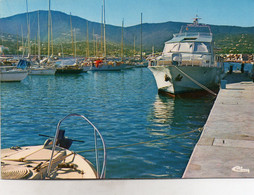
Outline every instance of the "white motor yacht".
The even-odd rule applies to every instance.
[[[203,90],[209,91],[211,93],[216,94],[210,90],[219,85],[222,68],[222,62],[217,62],[214,55],[213,48],[213,40],[210,26],[201,24],[197,21],[201,18],[195,17],[193,23],[182,27],[178,34],[174,34],[173,38],[165,43],[164,49],[162,55],[153,60],[149,60],[149,68],[153,74],[159,91],[167,93],[174,96],[178,94]]]

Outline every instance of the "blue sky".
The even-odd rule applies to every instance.
[[[106,0],[106,23],[114,25],[121,26],[123,17],[125,21],[125,26],[132,26],[140,23],[140,14],[143,13],[143,22],[148,23],[157,23],[171,21],[188,22],[192,22],[192,18],[197,14],[202,18],[201,22],[208,24],[223,25],[250,26],[254,26],[254,0],[177,0]],[[52,10],[58,10],[69,14],[70,12],[74,15],[87,19],[91,21],[100,22],[101,20],[101,12],[103,0],[51,0],[51,6]],[[5,17],[26,12],[26,0],[0,0],[0,17]],[[29,11],[42,10],[48,10],[48,0],[28,0]]]

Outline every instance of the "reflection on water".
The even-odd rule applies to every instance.
[[[167,134],[166,130],[169,129],[174,119],[174,99],[157,95],[154,103],[152,109],[154,110],[148,116],[148,120],[152,122],[152,124],[150,128],[148,129],[150,134],[153,135],[165,135]]]
[[[158,123],[170,125],[171,121],[172,123],[174,112],[174,99],[160,96],[157,96],[155,101],[154,104],[154,112],[153,121],[156,123]]]
[[[207,120],[207,114],[210,110],[213,104],[213,100],[212,97],[202,97],[198,99],[192,99],[172,98],[165,96],[161,95],[157,95],[151,111],[148,116],[148,120],[152,122],[151,129],[150,127],[149,131],[152,135],[163,133],[160,135],[164,135],[163,132],[167,134],[169,131],[173,131],[177,132],[178,128],[183,128],[186,130],[192,130],[196,127],[198,128],[203,126],[203,122]]]
[[[183,173],[193,149],[199,137],[200,133],[201,132],[197,131],[190,133],[187,132],[196,130],[204,125],[213,104],[213,99],[210,97],[205,97],[198,99],[185,99],[175,98],[175,99],[167,97],[168,96],[157,95],[150,112],[148,115],[148,119],[151,124],[147,127],[147,131],[153,139],[158,139],[158,141],[147,144],[147,146],[153,148],[157,148],[157,156],[161,159],[157,159],[157,163],[164,169],[167,176],[162,174],[157,177],[164,177],[175,178],[180,177]],[[147,173],[147,177],[155,176],[155,173]],[[177,136],[183,134],[183,136]]]
[[[172,139],[164,139],[168,136],[173,136],[194,130],[204,125],[214,100],[204,98],[198,99],[174,99],[157,94],[156,84],[152,74],[148,69],[136,69],[129,71],[84,73],[77,76],[29,76],[23,81],[19,83],[1,83],[1,144],[2,148],[14,146],[35,145],[42,144],[46,139],[37,135],[39,134],[54,135],[58,121],[68,114],[73,113],[84,114],[101,132],[105,140],[107,148],[112,148],[107,150],[107,178],[180,178],[188,161],[199,135],[197,132]],[[73,143],[71,150],[80,151],[93,148],[93,142],[91,134],[92,129],[87,129],[83,121],[71,119],[62,124],[67,136],[75,139],[84,140],[85,144]],[[95,156],[91,152],[81,153],[87,157]],[[131,145],[127,147],[117,147],[123,145]]]

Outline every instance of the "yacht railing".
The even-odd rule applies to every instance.
[[[179,32],[181,33],[173,34],[174,37],[186,36],[184,37],[191,37],[195,36],[200,37],[200,36],[205,37],[211,37],[212,35],[212,33],[204,32]]]
[[[162,66],[170,65],[185,66],[195,66],[210,67],[215,66],[214,61],[214,59],[212,59],[212,55],[210,53],[206,54],[199,54],[197,57],[197,54],[194,54],[186,56],[180,55],[184,53],[175,53],[175,56],[165,57],[158,60],[153,60],[151,64],[150,62],[150,66],[157,66],[155,65]],[[203,58],[202,56],[207,56],[207,58]]]
[[[194,66],[209,67],[213,67],[217,65],[210,63],[205,64],[200,60],[194,60],[178,61],[166,61],[162,60],[164,61],[151,61],[149,64],[149,66],[166,66],[170,65],[181,66]]]
[[[54,139],[53,144],[51,156],[48,167],[47,171],[47,175],[49,176],[51,172],[51,169],[54,152],[55,150],[58,137],[61,123],[66,119],[72,116],[77,116],[82,118],[88,122],[94,129],[95,148],[96,164],[97,172],[97,176],[101,179],[105,177],[106,165],[106,146],[103,138],[101,134],[97,128],[84,116],[82,115],[73,113],[68,115],[58,122],[58,123]],[[99,173],[99,161],[98,157],[97,140],[97,133],[99,136],[103,146],[103,150],[104,154],[103,155],[103,161],[102,168],[100,174]]]

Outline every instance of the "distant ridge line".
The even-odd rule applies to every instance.
[[[172,38],[174,33],[178,33],[182,25],[188,24],[185,22],[181,22],[167,21],[169,22],[155,23],[142,23],[142,41],[144,48],[150,48],[153,46],[157,49],[162,49],[166,41]],[[69,19],[70,15],[64,12],[51,10],[53,27],[54,42],[71,42],[70,31],[70,24]],[[20,13],[15,15],[6,17],[0,18],[0,33],[4,33],[22,36],[21,27],[23,30],[23,34],[25,37],[27,33],[26,22],[26,13]],[[100,40],[101,32],[101,23],[88,20],[79,16],[72,16],[72,24],[76,31],[76,37],[77,41],[86,41],[86,26],[87,20],[89,27],[89,36],[90,42],[93,38],[93,29],[95,34]],[[213,33],[215,37],[221,35],[234,35],[245,34],[254,35],[254,27],[227,26],[223,25],[210,25]],[[133,45],[134,36],[136,37],[135,41],[136,45],[140,45],[140,24],[124,27],[124,41],[125,45]],[[117,26],[109,24],[106,24],[107,37],[107,41],[119,44],[121,43],[121,26]],[[46,42],[47,40],[47,10],[40,10],[40,27],[41,41]],[[37,11],[29,11],[31,39],[35,41],[37,34],[37,22]]]

